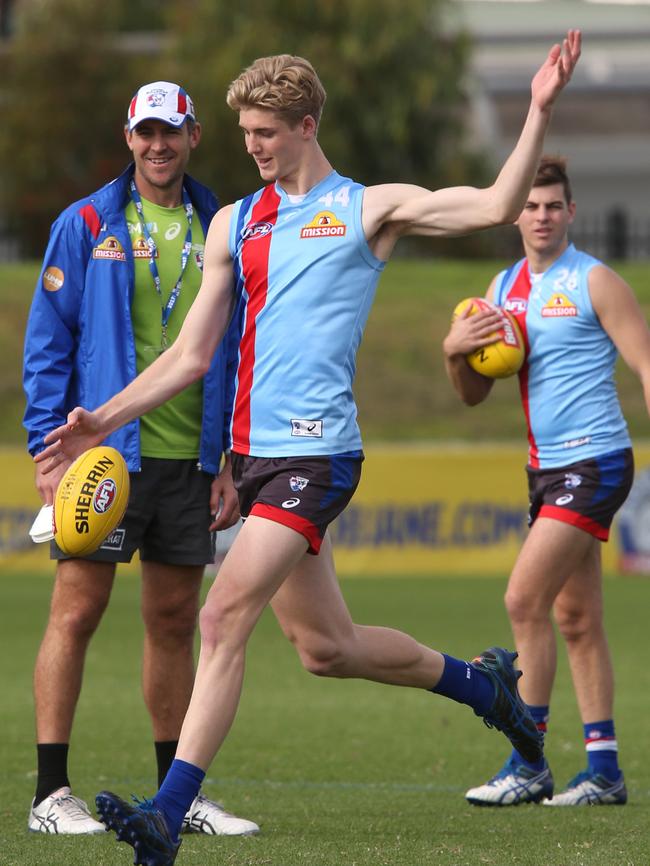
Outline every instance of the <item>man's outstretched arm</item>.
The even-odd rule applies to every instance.
[[[376,255],[383,259],[387,258],[397,238],[404,235],[450,236],[462,234],[514,221],[521,213],[534,178],[543,149],[544,139],[554,103],[570,79],[580,55],[581,35],[579,30],[570,30],[562,45],[554,45],[532,81],[530,108],[517,144],[492,185],[486,188],[454,187],[432,191],[409,184],[386,184],[368,188],[364,197],[364,230]]]

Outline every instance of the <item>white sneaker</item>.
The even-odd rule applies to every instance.
[[[253,835],[258,833],[260,828],[256,823],[233,815],[224,810],[220,805],[199,793],[191,805],[184,819],[181,832],[190,833],[201,833],[209,835]]]
[[[522,803],[538,803],[553,794],[553,779],[549,768],[546,764],[541,771],[537,771],[523,764],[516,764],[510,759],[498,774],[484,785],[468,790],[465,796],[468,801],[474,805],[487,806],[501,806],[518,805]]]
[[[32,802],[28,823],[28,831],[52,834],[98,834],[106,832],[106,827],[92,817],[86,803],[79,798],[72,795],[70,787],[65,786],[55,791],[35,807]]]

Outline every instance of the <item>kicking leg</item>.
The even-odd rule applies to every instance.
[[[310,672],[320,676],[357,677],[384,683],[430,689],[440,680],[444,666],[443,655],[421,644],[407,634],[390,628],[358,625],[353,623],[341,592],[335,572],[329,535],[326,535],[318,556],[304,555],[272,599],[271,605],[286,637],[294,644],[304,666]]]
[[[424,688],[469,705],[491,726],[503,731],[513,744],[517,743],[534,761],[541,757],[541,738],[517,693],[516,682],[518,674],[512,666],[513,654],[495,647],[470,663],[446,656],[420,643],[405,633],[390,628],[354,625],[341,594],[334,568],[329,539],[326,535],[319,557],[303,557],[273,598],[272,605],[286,636],[294,643],[305,667],[319,676],[359,677],[387,684]]]

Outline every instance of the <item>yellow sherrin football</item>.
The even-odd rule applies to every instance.
[[[58,486],[54,506],[54,538],[59,548],[67,555],[73,557],[83,557],[97,550],[122,519],[128,503],[130,484],[128,469],[120,452],[109,446],[98,446],[85,452],[74,461],[62,478]]]
[[[466,298],[458,304],[454,311],[452,321],[471,305],[470,316],[480,311],[495,310],[501,314],[503,325],[501,329],[493,334],[495,342],[469,353],[466,357],[468,364],[476,371],[490,378],[504,378],[514,375],[520,370],[525,358],[525,348],[522,333],[514,317],[511,313],[493,304],[484,298]]]

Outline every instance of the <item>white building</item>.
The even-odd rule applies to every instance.
[[[531,78],[552,43],[560,40],[569,28],[579,28],[583,35],[583,54],[570,84],[556,106],[545,150],[568,157],[573,190],[579,208],[575,234],[593,235],[593,251],[601,255],[613,250],[596,237],[622,214],[626,224],[627,256],[650,258],[650,0],[487,0],[453,0],[453,28],[465,28],[473,38],[472,77],[473,103],[472,135],[494,158],[495,165],[500,164],[512,148],[526,112]]]

